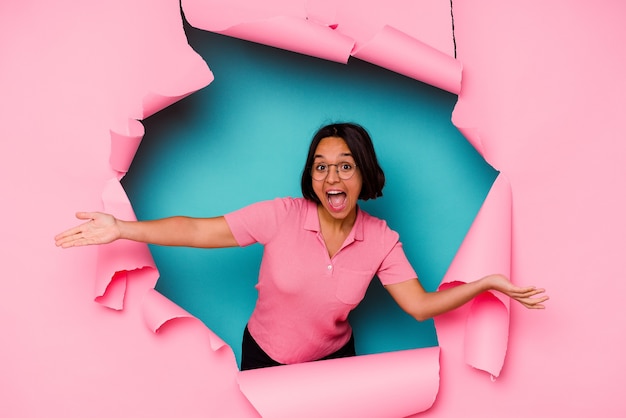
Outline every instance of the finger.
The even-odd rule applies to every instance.
[[[545,289],[538,289],[534,287],[528,287],[530,288],[526,288],[514,289],[510,294],[514,297],[522,298],[526,298],[534,296],[545,292]]]
[[[538,292],[534,291],[532,292],[531,292],[523,294],[515,294],[511,295],[511,297],[522,300],[529,299],[536,297],[538,294],[539,296],[541,292]]]
[[[60,234],[55,237],[55,245],[61,247],[66,248],[74,246],[89,245],[90,233],[85,227],[86,224],[83,224],[76,227],[66,231]]]
[[[74,234],[58,239],[57,240],[55,244],[60,247],[65,248],[66,248],[83,245],[81,241],[85,241],[84,237],[80,234]]]
[[[520,298],[515,300],[517,300],[521,303],[527,308],[532,309],[545,309],[545,305],[543,303],[549,299],[548,295],[540,298]]]
[[[55,236],[55,241],[62,240],[62,239],[75,236],[85,232],[86,230],[85,226],[91,221],[87,222],[67,230]]]
[[[59,240],[55,243],[57,247],[66,248],[77,246],[78,245],[74,242],[77,241],[73,238],[66,238],[62,240]]]
[[[86,224],[82,224],[75,227],[69,229],[60,233],[55,236],[55,241],[70,236],[77,234],[83,231],[83,226]],[[79,219],[84,220],[93,220],[93,212],[78,212],[74,215]]]
[[[512,293],[520,294],[524,294],[538,290],[535,286],[520,287],[514,286],[511,290]]]
[[[65,241],[57,244],[57,246],[59,246],[62,248],[69,248],[77,246],[79,246],[74,239],[71,241]]]
[[[93,220],[97,215],[97,213],[95,212],[78,212],[75,214],[76,218],[83,220]]]
[[[70,229],[63,232],[55,236],[55,241],[59,241],[69,237],[71,237],[78,234],[82,231],[82,225]]]
[[[79,234],[66,238],[66,240],[61,243],[61,247],[64,248],[76,247],[97,244],[98,242],[91,237],[87,236],[83,234]]]

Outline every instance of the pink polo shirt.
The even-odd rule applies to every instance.
[[[397,283],[418,277],[405,256],[397,233],[389,228],[385,221],[374,217],[359,209],[353,228],[340,250],[330,258],[321,234],[316,204],[303,198],[279,198],[274,200],[256,203],[224,216],[239,245],[246,246],[257,242],[265,245],[257,285],[258,299],[248,324],[250,334],[269,356],[280,363],[290,364],[316,360],[332,353],[348,342],[352,331],[347,319],[349,313],[362,300],[373,276],[377,275],[384,285]]]

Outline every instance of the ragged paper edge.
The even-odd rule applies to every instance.
[[[156,334],[169,323],[172,327],[178,320],[193,320],[201,324],[203,331],[208,335],[211,349],[215,352],[225,347],[231,349],[224,341],[208,328],[197,318],[170,300],[154,289],[149,289],[146,293],[144,297],[142,308],[143,317],[147,327]]]
[[[118,240],[106,245],[98,246],[96,268],[95,299],[98,303],[113,309],[122,310],[126,289],[127,272],[142,269],[148,269],[152,271],[155,285],[158,277],[158,272],[150,251],[146,244],[125,240]],[[137,220],[127,196],[117,178],[112,178],[105,185],[102,193],[103,211],[111,214],[120,219],[129,220]]]
[[[344,63],[352,56],[456,94],[460,92],[462,73],[462,64],[453,57],[390,25],[385,25],[372,39],[358,42],[357,49],[357,40],[342,32],[342,27],[318,16],[319,12],[312,7],[303,9],[303,14],[291,9],[291,14],[276,12],[271,16],[266,13],[255,13],[249,9],[257,7],[253,4],[237,11],[230,10],[229,19],[220,20],[212,12],[211,2],[206,0],[186,0],[181,3],[186,17],[192,26],[201,29],[337,62]],[[325,10],[321,15],[333,15]]]
[[[219,33],[233,37],[303,54],[340,63],[347,63],[355,42],[350,38],[328,27],[307,20],[289,16],[278,16],[261,21],[243,22]]]
[[[429,409],[435,401],[439,387],[439,347],[425,348],[359,356],[244,371],[239,373],[238,380],[241,390],[261,415],[265,417],[289,417],[316,418],[324,416],[341,417],[398,417],[409,416]]]
[[[387,413],[393,408],[397,408],[398,416],[415,414],[431,407],[436,397],[439,385],[439,347],[365,356],[255,371],[241,372],[239,381],[243,392],[260,412],[269,410],[268,416],[303,416],[302,403],[291,404],[294,409],[287,408],[285,403],[259,395],[271,382],[278,387],[291,388],[294,380],[281,378],[295,372],[298,381],[307,382],[320,373],[326,376],[325,382],[340,382],[343,369],[358,363],[358,369],[367,371],[376,378],[371,391],[385,398],[371,403],[362,401],[366,392],[354,390],[341,386],[332,391],[334,397],[329,398],[329,394],[303,391],[305,399],[311,406],[305,409],[313,416],[320,416],[329,405],[335,405],[330,410],[336,415],[338,410],[345,410],[345,416],[354,416],[355,405],[366,405],[358,416],[380,416],[380,406]],[[458,61],[390,26],[386,26],[371,41],[364,43],[355,52],[353,40],[337,31],[334,26],[287,16],[280,16],[260,21],[246,22],[228,28],[220,33],[338,62],[347,62],[350,55],[457,94],[460,90],[462,66]],[[105,207],[123,200],[124,210],[132,210],[126,196],[121,200],[119,180],[128,169],[143,135],[136,126],[131,126],[127,136],[112,131],[112,167],[119,175],[108,186],[115,192],[103,197]],[[158,276],[152,260],[145,262],[144,243],[130,252],[136,254],[135,263],[121,269],[119,265],[102,267],[105,263],[99,263],[100,300],[108,300],[111,305],[122,306],[127,271],[136,268],[152,268]],[[165,326],[186,319],[197,319],[152,289],[147,293],[143,313],[148,327],[156,333]],[[412,373],[391,376],[389,383],[401,387],[414,387],[412,379],[419,378],[424,386],[418,397],[414,392],[400,400],[389,401],[389,392],[380,386],[381,371],[392,372],[398,358],[403,358],[409,353],[422,359]],[[193,92],[188,92],[178,95],[152,93],[146,96],[141,114],[146,117]],[[212,350],[219,350],[227,345],[208,328]],[[298,41],[290,44],[273,42],[270,38],[294,39],[293,33],[298,33]],[[100,254],[102,261],[116,258],[110,249]],[[357,396],[360,402],[345,402],[351,396]],[[391,45],[397,46],[392,53],[388,52]],[[414,57],[406,64],[406,56]],[[263,376],[259,381],[252,376]],[[367,399],[377,399],[373,394]],[[406,366],[398,369],[406,372]],[[492,366],[491,373],[497,375]],[[438,356],[431,356],[435,350]],[[480,364],[470,359],[471,363]],[[478,310],[482,304],[477,303]]]
[[[120,133],[110,129],[111,144],[110,157],[109,161],[111,168],[118,173],[117,178],[120,181],[128,171],[145,133],[144,127],[142,123],[136,120],[128,120],[128,128],[126,133]]]
[[[511,269],[511,233],[512,229],[511,216],[511,190],[509,182],[503,175],[499,174],[479,212],[440,285],[440,290],[478,279],[487,275],[497,273],[510,277]],[[503,366],[508,345],[510,299],[497,292],[490,291],[475,298],[472,302],[466,320],[464,346],[465,362],[475,368],[486,372],[494,377],[498,377]]]
[[[102,195],[103,211],[123,220],[137,220],[136,215],[120,181],[129,168],[145,133],[143,125],[133,117],[147,117],[208,85],[213,79],[213,74],[198,55],[186,69],[187,73],[180,76],[169,86],[161,87],[160,91],[151,91],[144,98],[141,104],[142,108],[136,110],[134,115],[128,118],[125,126],[117,126],[110,129],[110,148],[109,163],[114,175],[103,187]],[[155,285],[159,274],[147,244],[124,240],[120,240],[98,247],[96,270],[95,301],[114,310],[122,310],[126,291],[127,272],[135,270],[146,269],[151,270]]]
[[[462,66],[461,62],[450,56],[387,24],[375,37],[352,53],[353,56],[360,59],[439,88],[455,94],[459,94],[461,86]]]

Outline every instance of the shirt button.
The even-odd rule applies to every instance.
[[[329,265],[327,266],[328,270],[332,270],[333,266],[331,265]]]

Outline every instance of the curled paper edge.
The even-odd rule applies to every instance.
[[[366,355],[244,371],[239,373],[237,378],[242,392],[262,416],[316,418],[321,416],[354,417],[408,416],[427,410],[433,405],[439,390],[440,368],[439,363],[440,347],[429,347],[417,349]]]
[[[290,43],[273,44],[257,39],[247,39],[321,58],[346,63],[355,44],[352,39],[338,33],[327,27],[303,20],[291,18],[280,17],[261,22],[254,22],[235,26],[223,33],[245,39],[248,33],[262,34],[269,37],[274,36],[266,25],[275,26],[278,21],[280,29],[275,32],[282,34],[298,31],[305,27],[304,34],[311,37],[319,44],[319,38],[326,39],[333,48],[326,46],[322,48],[310,48],[308,43],[303,43],[308,46],[294,46]],[[166,325],[185,318],[199,320],[151,288],[146,294],[143,311],[147,326],[156,333]],[[192,93],[188,92],[181,94],[167,94],[151,92],[145,96],[142,105],[144,118]],[[373,361],[371,356],[390,358],[401,356],[406,352],[392,352],[379,355],[363,356],[352,359],[339,359],[334,362],[362,362],[367,361],[368,366],[374,365],[372,371],[378,372],[369,374],[379,379],[378,373],[382,367]],[[435,389],[431,399],[425,407],[418,407],[402,413],[402,415],[412,414],[430,408],[435,400],[439,381],[439,364],[438,359],[439,349],[437,346],[436,376],[431,382],[435,382]],[[387,39],[383,36],[378,43],[372,44],[369,49],[362,50],[364,57],[369,57],[370,62],[380,65],[384,60],[377,57],[372,58],[372,52]],[[207,328],[211,336],[211,346],[213,350],[218,350],[227,345]],[[424,81],[458,94],[458,90],[448,84],[428,81],[426,77]],[[319,362],[314,364],[287,366],[292,368],[302,366],[309,368],[316,368],[325,363]],[[459,82],[460,84],[460,63],[453,59],[458,66]],[[372,411],[371,407],[364,411],[365,416]],[[346,404],[345,398],[340,401],[341,406]],[[383,32],[388,36],[389,29],[385,28]],[[407,75],[417,78],[410,72],[406,72]],[[359,399],[362,399],[362,393],[358,392]],[[337,366],[333,365],[332,370],[337,370]],[[297,407],[297,411],[301,412],[301,407]],[[272,372],[264,370],[263,374]],[[385,371],[391,367],[383,367]],[[398,72],[403,73],[393,68],[389,68]],[[431,351],[434,349],[419,349]],[[396,382],[395,377],[391,382]],[[351,408],[351,413],[355,411]]]
[[[385,25],[371,40],[359,47],[352,53],[354,57],[388,69],[411,78],[421,81],[458,95],[461,87],[462,69],[461,62],[447,54],[389,25]]]
[[[499,174],[448,270],[439,288],[441,289],[470,281],[466,278],[478,279],[489,274],[500,273],[510,277],[511,265],[511,190],[509,182],[503,175]],[[488,295],[479,296],[472,302],[466,323],[464,349],[466,363],[477,369],[485,371],[495,377],[499,376],[504,363],[508,344],[509,322],[509,298],[496,292],[488,292]],[[495,299],[500,307],[495,309],[492,303]],[[490,312],[493,316],[485,315]]]
[[[484,159],[485,157],[485,150],[483,142],[481,138],[479,130],[474,128],[469,128],[459,127],[456,123],[455,113],[453,111],[452,119],[453,123],[461,133],[476,150]]]
[[[199,23],[198,28],[249,41],[340,63],[347,63],[354,45],[353,39],[338,32],[329,27],[301,18],[286,16],[277,16],[268,19],[244,22],[238,24],[222,30],[214,30]]]
[[[126,278],[122,281],[118,278],[125,272],[143,269],[153,270],[154,286],[158,278],[158,271],[148,247],[146,244],[129,241],[117,241],[106,245],[99,246],[96,266],[95,301],[113,309],[122,310],[126,287]],[[126,193],[120,182],[120,180],[129,168],[145,132],[143,125],[139,120],[127,119],[126,132],[122,133],[117,129],[110,129],[111,141],[109,165],[117,174],[116,178],[112,178],[104,185],[102,193],[103,210],[121,219],[136,220],[136,216]],[[185,77],[177,77],[170,88],[160,88],[159,91],[149,90],[142,102],[141,116],[145,118],[208,85],[214,78],[212,73],[201,57],[190,48],[183,53],[193,58],[185,68],[190,73]]]
[[[145,132],[143,124],[135,119],[129,119],[127,126],[127,133],[123,134],[110,129],[111,144],[110,157],[109,161],[112,169],[119,173],[118,179],[121,179],[125,173],[127,173],[135,156]]]
[[[144,296],[142,313],[146,325],[150,330],[156,334],[167,324],[173,324],[178,320],[187,319],[191,319],[200,323],[209,337],[211,349],[215,352],[224,347],[230,348],[226,343],[209,328],[204,325],[200,320],[170,300],[154,289],[149,289]]]
[[[108,308],[116,310],[123,310],[128,277],[128,271],[116,271],[113,275],[106,288],[100,295],[95,297],[94,301]]]
[[[182,53],[177,56],[169,57],[170,62],[180,62],[186,64],[172,69],[176,76],[168,78],[168,85],[161,85],[161,80],[155,81],[149,85],[148,92],[143,96],[141,114],[135,119],[144,119],[180,100],[207,86],[214,80],[214,76],[212,72],[201,56],[189,46]]]
[[[95,293],[97,302],[113,309],[119,310],[123,309],[123,302],[126,288],[124,279],[124,286],[112,285],[113,281],[125,272],[143,269],[153,270],[154,284],[158,277],[158,272],[147,244],[124,240],[120,240],[109,244],[98,246],[97,252]],[[103,210],[121,219],[130,220],[136,220],[129,200],[122,186],[117,178],[112,178],[105,184],[102,194]]]
[[[494,379],[498,377],[502,369],[508,346],[509,318],[509,303],[503,303],[493,292],[487,292],[477,297],[472,302],[467,319],[465,337],[464,356],[465,362],[476,369],[488,372]],[[484,350],[486,345],[489,350]]]
[[[369,41],[357,47],[354,38],[342,33],[340,25],[317,23],[334,17],[335,10],[332,6],[324,5],[318,10],[310,4],[311,16],[278,15],[264,18],[257,14],[237,19],[232,18],[226,23],[221,25],[211,16],[206,15],[207,7],[201,7],[196,1],[187,1],[181,4],[186,17],[193,27],[274,47],[345,64],[351,56],[434,86],[458,95],[461,89],[462,63],[455,58],[390,25],[386,25]]]

